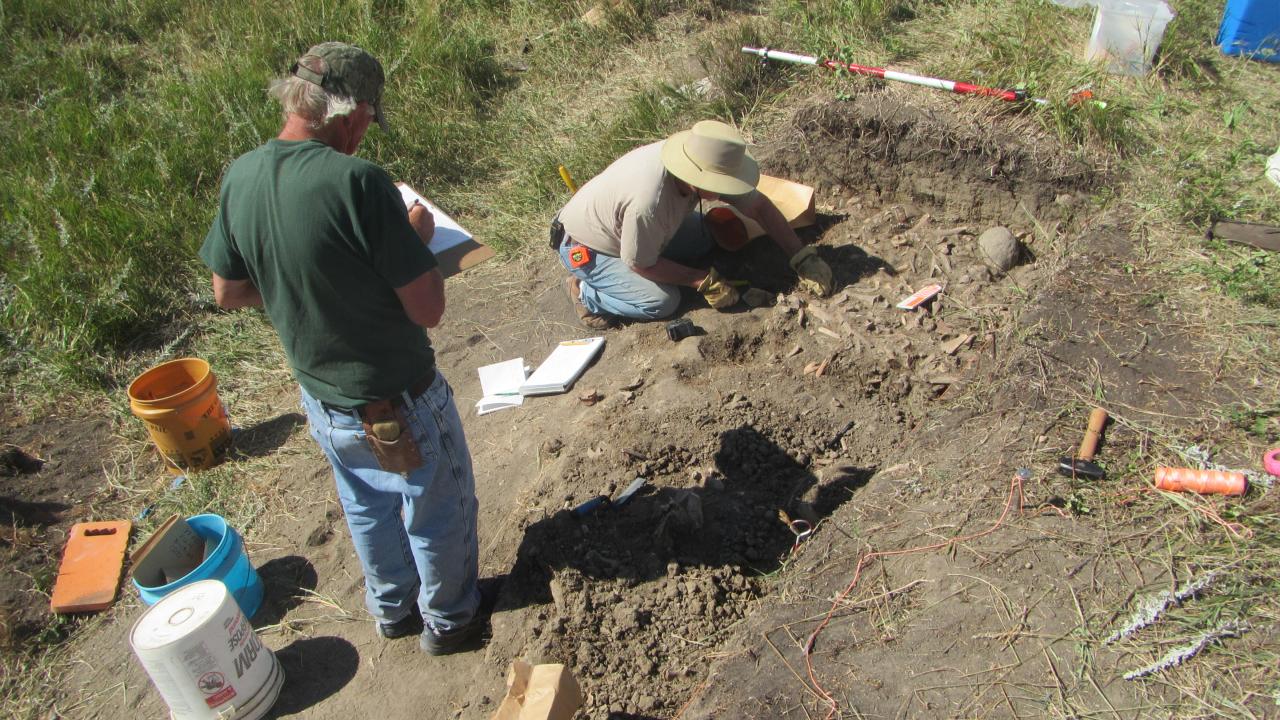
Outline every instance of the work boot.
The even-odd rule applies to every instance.
[[[428,623],[420,637],[420,646],[423,651],[432,656],[442,656],[464,651],[478,649],[480,635],[484,627],[484,622],[478,617],[465,625],[448,630],[441,630]]]
[[[378,634],[385,639],[396,639],[421,634],[424,630],[424,622],[418,606],[415,602],[406,616],[395,622],[383,622],[379,621],[375,623]]]
[[[500,578],[479,582],[480,601],[476,614],[466,625],[448,630],[440,630],[428,622],[420,637],[420,646],[423,651],[433,656],[441,656],[478,649],[481,645],[497,600],[502,583]]]
[[[586,328],[597,331],[603,331],[615,328],[619,325],[618,318],[605,314],[592,313],[581,303],[580,296],[581,288],[579,279],[571,274],[566,281],[568,291],[581,324]]]

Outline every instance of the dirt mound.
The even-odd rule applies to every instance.
[[[962,220],[1007,219],[1020,216],[1019,206],[1049,222],[1067,219],[1077,203],[1060,201],[1063,193],[1090,192],[1100,172],[1066,153],[1057,142],[1038,131],[1028,121],[994,122],[983,108],[955,103],[950,99],[895,87],[856,94],[846,101],[832,102],[820,99],[798,110],[784,129],[773,134],[759,159],[766,170],[828,191],[819,197],[837,207],[845,203],[886,205],[907,202],[927,204],[937,216],[953,215]]]

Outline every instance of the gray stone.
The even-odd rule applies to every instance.
[[[1017,239],[1007,228],[997,226],[983,232],[979,239],[979,243],[984,253],[994,266],[1000,270],[1006,272],[1017,265],[1021,254],[1021,248]]]

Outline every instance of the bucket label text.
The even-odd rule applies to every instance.
[[[236,678],[240,679],[251,666],[258,656],[263,647],[263,644],[256,634],[251,634],[250,640],[235,658],[234,663],[234,667],[236,674]]]

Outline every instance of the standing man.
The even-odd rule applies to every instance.
[[[790,259],[790,264],[805,287],[821,295],[830,294],[833,284],[831,269],[810,246],[805,246],[770,199],[755,189],[760,172],[740,133],[725,123],[707,120],[669,138],[630,151],[580,188],[562,209],[552,225],[552,241],[570,275],[567,284],[582,324],[597,331],[614,326],[619,318],[654,320],[671,316],[679,306],[681,286],[695,288],[715,309],[726,309],[737,303],[740,293],[714,270],[701,270],[688,264],[710,251],[712,242],[702,230],[702,212],[694,212],[702,201],[724,200],[758,223]]]
[[[477,503],[470,457],[450,386],[436,368],[426,329],[437,326],[445,309],[444,281],[426,244],[435,230],[429,211],[418,205],[407,212],[399,192],[383,169],[353,156],[373,120],[386,130],[381,101],[385,73],[376,58],[352,45],[328,41],[310,49],[268,90],[283,106],[284,125],[278,137],[236,159],[224,175],[218,212],[199,254],[211,270],[215,299],[225,309],[262,305],[278,334],[301,392],[312,435],[327,455],[366,583],[366,603],[381,637],[395,638],[419,634],[422,649],[435,656],[467,648],[480,631],[478,578]]]

